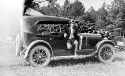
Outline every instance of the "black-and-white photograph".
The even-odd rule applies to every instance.
[[[0,0],[0,58],[0,76],[124,76],[125,74],[125,0]]]

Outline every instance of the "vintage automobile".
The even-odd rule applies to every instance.
[[[102,35],[98,33],[88,32],[84,32],[84,27],[81,32],[78,27],[77,26],[79,25],[79,21],[74,20],[66,18],[52,16],[40,15],[35,16],[33,15],[27,14],[29,15],[24,14],[22,19],[21,20],[21,34],[19,35],[17,35],[16,42],[16,55],[19,56],[23,55],[27,62],[33,66],[40,67],[47,66],[54,56],[55,57],[81,57],[79,56],[86,57],[97,56],[98,60],[105,63],[110,62],[114,59],[115,52],[114,45],[115,47],[115,43],[111,40],[104,40]],[[71,33],[75,30],[76,34],[75,35]],[[70,35],[74,36],[76,35],[76,37],[69,38],[72,36]],[[71,41],[71,43],[68,43],[68,41]],[[74,28],[76,26],[78,29]],[[71,27],[72,25],[73,27]],[[87,30],[86,28],[85,30]],[[75,42],[76,40],[76,44]],[[71,45],[68,45],[69,44]]]

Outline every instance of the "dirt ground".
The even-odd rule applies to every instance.
[[[115,58],[113,62],[104,64],[99,62],[94,58],[75,59],[67,59],[55,60],[51,61],[51,62],[48,66],[43,68],[33,67],[28,65],[23,58],[19,58],[15,56],[15,45],[11,43],[1,43],[0,52],[0,76],[124,76],[125,74],[125,51],[123,52],[117,53]]]

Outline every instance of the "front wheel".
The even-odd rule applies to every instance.
[[[36,47],[32,48],[29,54],[29,58],[28,56],[29,60],[30,65],[37,67],[43,67],[48,65],[50,61],[51,55],[49,49],[44,46],[38,45],[39,46],[34,46]]]
[[[99,61],[106,63],[109,62],[113,61],[115,55],[115,51],[114,47],[110,44],[103,44],[100,48],[98,52],[98,57]]]

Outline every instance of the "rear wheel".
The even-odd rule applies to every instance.
[[[33,47],[29,54],[29,58],[28,56],[29,60],[28,58],[30,65],[37,67],[43,67],[48,65],[50,61],[51,56],[50,52],[48,48],[44,46],[38,45],[39,46],[35,46],[34,49]]]
[[[114,47],[110,44],[105,44],[101,46],[98,52],[98,56],[97,54],[99,61],[100,61],[105,63],[110,62],[114,59],[115,51]]]

